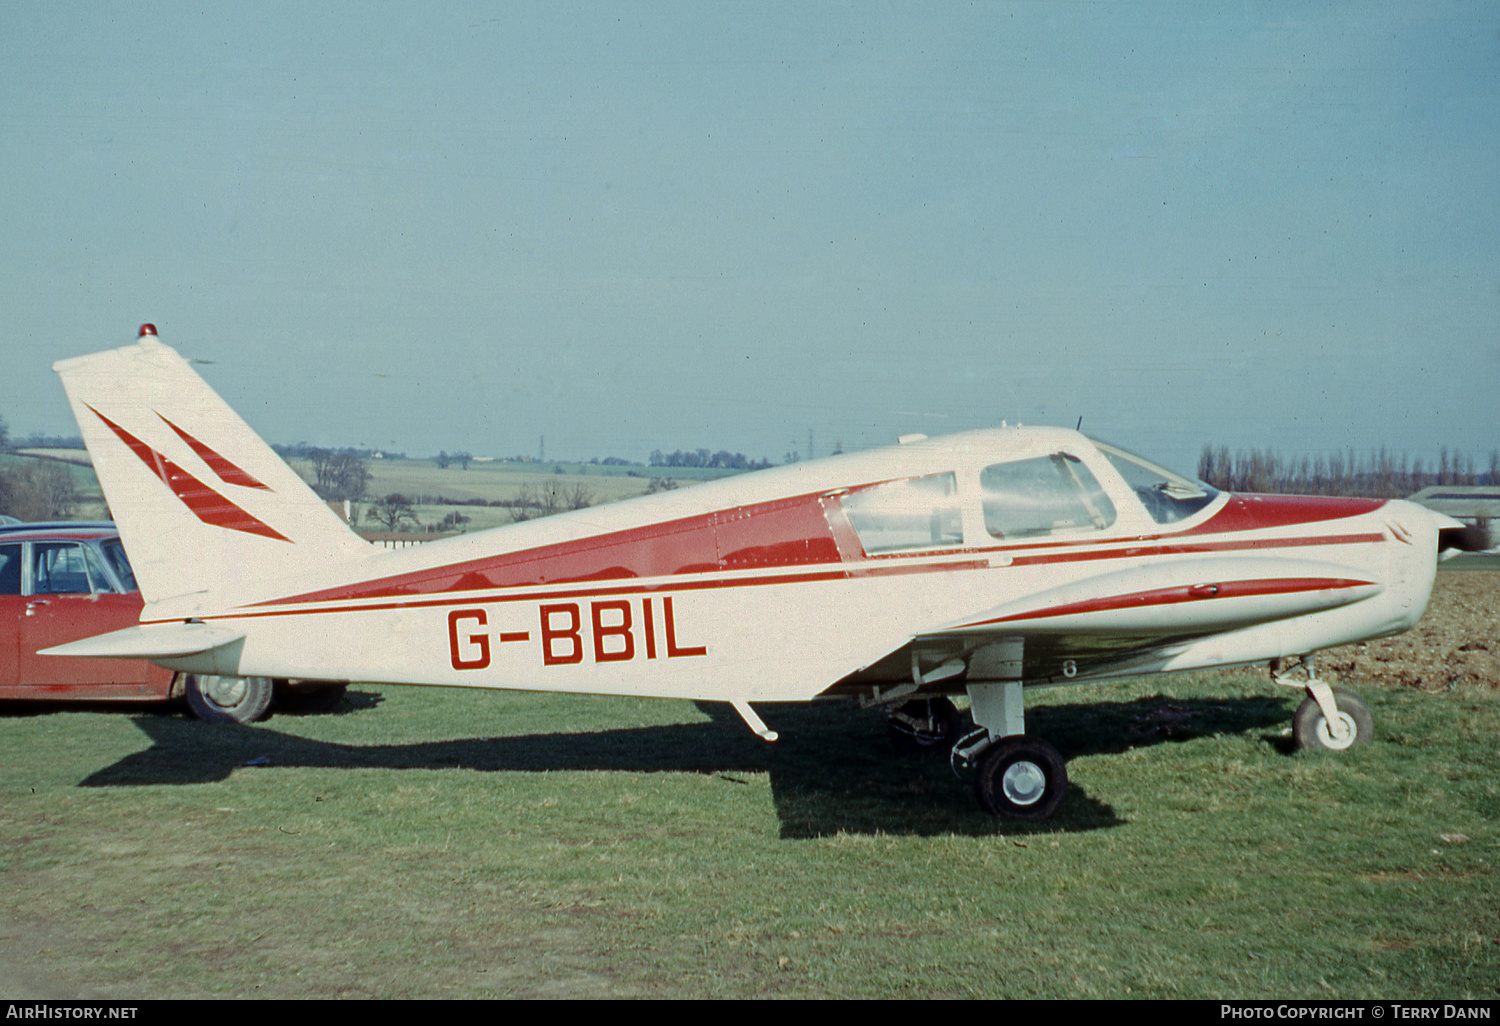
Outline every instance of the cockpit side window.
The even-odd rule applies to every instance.
[[[882,483],[858,489],[842,496],[841,502],[866,554],[957,546],[963,543],[961,519],[957,498],[956,475],[950,472]]]
[[[1059,452],[1048,456],[992,465],[981,471],[980,479],[985,528],[992,537],[1003,539],[1030,538],[1079,531],[1102,530],[1114,523],[1117,514],[1114,505],[1087,467],[1075,455]]]

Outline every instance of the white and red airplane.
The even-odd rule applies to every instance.
[[[1406,631],[1425,611],[1442,549],[1471,546],[1461,523],[1404,501],[1226,494],[1068,429],[1007,426],[800,463],[392,551],[358,538],[147,324],[134,345],[56,363],[146,602],[138,626],[48,649],[49,654],[144,658],[186,674],[195,703],[226,720],[254,719],[264,712],[273,680],[348,681],[669,697],[730,703],[759,736],[775,740],[751,704],[851,697],[886,706],[898,746],[951,748],[956,763],[973,768],[980,802],[991,813],[1041,819],[1055,812],[1067,788],[1065,764],[1051,744],[1025,733],[1023,692],[1033,687],[1270,661],[1276,681],[1307,690],[1293,727],[1301,745],[1342,750],[1371,736],[1370,712],[1358,698],[1317,678],[1310,657],[1316,650]],[[963,737],[950,696],[966,694],[976,729]]]

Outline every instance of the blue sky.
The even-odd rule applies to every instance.
[[[885,444],[904,431],[935,434],[1010,421],[1073,425],[1190,470],[1204,442],[1296,454],[1385,447],[1431,458],[1441,445],[1481,455],[1500,445],[1500,5],[1489,3],[885,3],[311,4],[9,3],[0,6],[1,412],[15,433],[74,431],[52,361],[129,342],[149,319],[268,440],[491,454],[534,453],[643,459],[651,448],[724,448],[779,459],[785,451]]]

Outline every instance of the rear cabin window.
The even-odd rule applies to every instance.
[[[1032,538],[1079,531],[1105,529],[1117,519],[1115,507],[1089,470],[1077,457],[1060,452],[1049,456],[993,465],[984,469],[980,477],[984,520],[987,533],[998,539]]]
[[[955,474],[950,472],[878,484],[851,492],[841,497],[842,504],[866,554],[875,554],[961,545],[963,541]]]

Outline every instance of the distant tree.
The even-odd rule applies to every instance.
[[[4,417],[0,415],[0,452],[9,448],[8,426]]]
[[[543,484],[527,484],[522,486],[515,500],[510,503],[512,519],[517,522],[548,516],[568,510],[584,509],[592,504],[593,494],[591,487],[585,482],[576,482],[570,485],[550,482]]]
[[[515,499],[511,504],[511,514],[514,521],[519,522],[551,515],[561,510],[555,486],[539,486],[527,483],[521,486]]]
[[[364,458],[349,452],[338,452],[326,449],[314,448],[308,450],[308,457],[312,462],[316,478],[314,489],[322,498],[329,501],[358,500],[364,496],[371,476]]]
[[[462,525],[469,523],[472,518],[454,511],[450,511],[442,520],[438,526],[439,530],[450,531],[455,531],[462,530]]]
[[[366,509],[366,520],[372,519],[392,532],[400,530],[405,526],[421,527],[411,499],[399,493],[390,493]]]
[[[439,453],[434,459],[435,464],[441,469],[446,469],[452,463],[452,457],[444,450]]]
[[[33,461],[33,466],[0,473],[0,512],[26,521],[67,520],[76,515],[79,498],[72,474],[66,464],[52,461]]]

